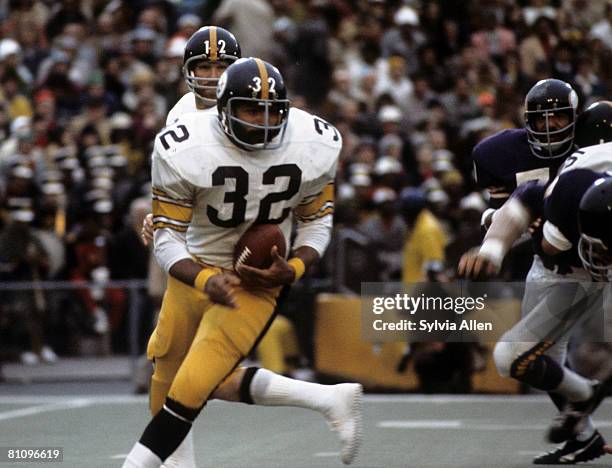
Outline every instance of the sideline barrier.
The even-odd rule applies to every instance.
[[[406,343],[398,342],[374,343],[363,340],[361,325],[361,302],[359,296],[323,293],[318,295],[316,305],[315,332],[315,368],[317,372],[345,380],[359,381],[367,387],[373,389],[395,391],[413,391],[417,389],[418,381],[411,363],[403,373],[398,373],[396,369],[406,347]],[[472,376],[473,391],[483,393],[498,393],[515,394],[520,392],[520,385],[516,380],[499,377],[491,355],[494,343],[484,343],[488,348],[486,368]]]
[[[6,282],[0,283],[0,299],[3,292],[13,291],[58,291],[98,288],[114,288],[127,290],[128,294],[128,344],[131,374],[133,378],[136,376],[137,365],[137,361],[139,357],[138,346],[138,337],[140,321],[141,320],[140,313],[141,309],[140,305],[141,297],[138,292],[147,289],[148,285],[147,280],[114,280],[103,282],[84,282],[62,281],[27,281]]]

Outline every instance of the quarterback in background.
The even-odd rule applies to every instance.
[[[154,417],[128,455],[123,467],[159,467],[177,448],[190,430],[194,420],[211,397],[256,404],[298,406],[315,410],[323,414],[342,442],[341,459],[346,464],[353,462],[360,440],[362,386],[356,384],[322,385],[292,380],[263,369],[238,367],[240,362],[249,354],[274,317],[276,298],[281,287],[294,282],[323,254],[330,240],[333,208],[333,183],[342,142],[336,129],[321,119],[295,108],[290,111],[282,76],[275,67],[256,58],[238,60],[223,73],[217,87],[217,113],[193,112],[182,116],[156,136],[152,169],[156,258],[170,275],[158,325],[150,341],[148,352],[155,364],[151,396]],[[233,273],[233,248],[246,230],[254,224],[277,224],[289,245],[294,219],[297,223],[297,233],[288,261],[272,249],[272,265],[264,270],[241,266]],[[204,314],[208,314],[215,326],[201,326]]]
[[[213,109],[216,104],[216,87],[219,78],[228,66],[241,57],[241,48],[234,35],[225,29],[215,26],[204,26],[195,32],[189,39],[185,45],[182,73],[190,91],[182,96],[169,112],[166,121],[166,125],[170,125],[183,114],[199,110]]]

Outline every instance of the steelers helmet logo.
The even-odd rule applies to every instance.
[[[217,87],[216,90],[216,95],[217,99],[220,99],[224,92],[227,84],[227,73],[223,72],[218,81]]]

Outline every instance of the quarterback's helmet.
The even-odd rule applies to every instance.
[[[205,26],[196,31],[189,39],[185,46],[182,71],[189,89],[193,92],[205,102],[210,105],[215,104],[215,100],[198,92],[198,90],[209,91],[213,96],[216,89],[218,78],[214,77],[209,78],[203,77],[197,77],[194,70],[197,63],[203,61],[212,63],[223,62],[230,64],[241,57],[241,49],[239,44],[234,35],[225,29],[214,26]]]
[[[576,121],[576,128],[575,143],[579,148],[596,145],[612,141],[612,101],[599,101],[589,106],[584,112],[579,115]]]
[[[217,88],[217,102],[218,118],[225,133],[236,145],[246,150],[275,149],[281,146],[287,125],[290,104],[282,75],[276,67],[258,58],[241,58],[227,68],[219,80]],[[259,117],[248,121],[237,116],[238,112],[248,109],[255,114],[259,113]]]
[[[590,273],[594,280],[601,281],[612,281],[612,177],[604,177],[595,181],[582,197],[579,208],[580,239],[578,246],[578,253],[585,269]]]
[[[556,79],[545,79],[537,82],[528,92],[525,99],[525,125],[531,150],[534,155],[541,158],[552,158],[563,157],[573,150],[574,133],[578,104],[578,96],[572,87],[566,82]],[[568,119],[568,124],[561,128],[551,128],[550,119],[554,115],[566,115]]]

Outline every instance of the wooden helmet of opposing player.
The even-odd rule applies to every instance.
[[[596,281],[612,281],[612,176],[597,179],[581,198],[579,209],[580,240],[578,246],[578,253],[584,267]]]
[[[528,92],[525,99],[525,128],[527,132],[528,142],[532,153],[539,158],[556,158],[565,156],[574,150],[573,142],[578,103],[578,96],[570,84],[558,79],[545,79],[537,82]],[[556,115],[566,116],[567,124],[557,129],[552,123],[552,118]]]
[[[258,58],[251,57],[238,60],[228,67],[219,80],[217,88],[217,107],[219,120],[224,131],[231,141],[239,147],[249,151],[265,149],[277,149],[282,145],[288,120],[290,104],[282,75],[276,67]],[[261,118],[256,121],[247,121],[237,116],[237,110],[247,108],[260,114]]]
[[[198,76],[195,69],[197,64],[203,61],[209,63],[224,63],[228,65],[241,58],[241,48],[235,36],[224,28],[213,26],[204,26],[196,31],[189,39],[185,46],[182,71],[188,88],[210,107],[217,102],[214,98],[219,77]]]

